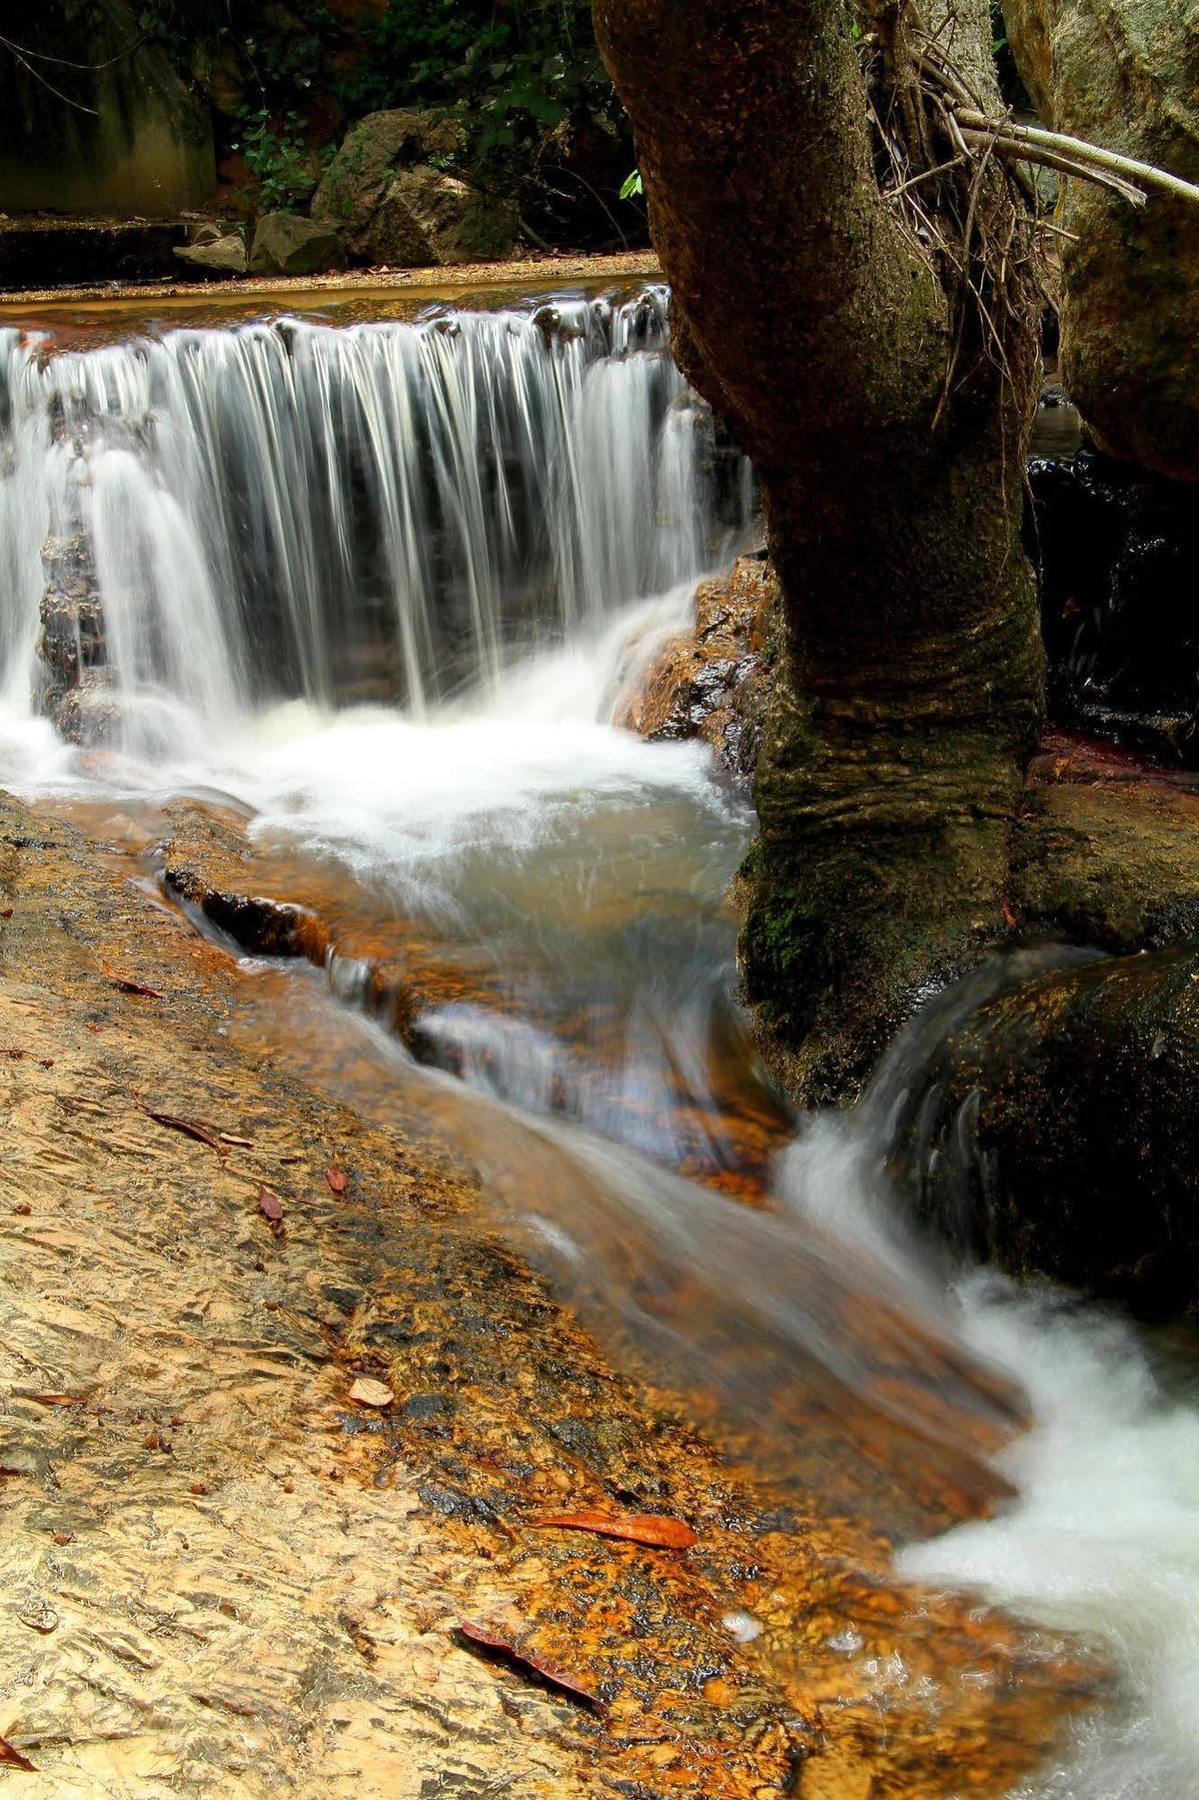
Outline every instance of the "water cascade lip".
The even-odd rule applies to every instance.
[[[400,701],[414,718],[459,688],[495,687],[501,669],[524,650],[561,641],[632,601],[696,578],[746,516],[747,478],[735,453],[716,454],[710,413],[691,394],[669,356],[665,289],[650,287],[627,300],[564,298],[495,313],[438,311],[418,322],[334,327],[285,318],[224,331],[190,329],[47,358],[14,328],[0,332],[0,421],[7,441],[0,502],[6,565],[0,568],[0,665],[8,694],[43,692],[52,713],[68,687],[82,707],[73,735],[155,757],[173,752],[188,729],[201,746],[268,702],[297,697],[313,705]],[[70,642],[70,607],[95,607],[102,624]]]

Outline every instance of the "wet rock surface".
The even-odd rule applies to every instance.
[[[1020,980],[1018,959],[1005,987],[965,1013],[933,1049],[899,1119],[894,1166],[919,1215],[953,1244],[1024,1276],[1038,1271],[1095,1292],[1120,1297],[1148,1317],[1199,1313],[1199,1121],[1195,1077],[1199,1048],[1199,947],[1189,944],[1155,954],[1111,959],[1084,952],[1045,951],[1052,966]]]
[[[757,1800],[773,1794],[910,1796],[1001,1793],[1052,1744],[1067,1707],[1097,1693],[1095,1674],[1068,1650],[974,1608],[894,1585],[886,1530],[827,1505],[819,1478],[775,1488],[732,1439],[721,1453],[675,1398],[617,1369],[492,1225],[471,1167],[429,1140],[420,1094],[378,1079],[302,969],[244,965],[199,935],[139,877],[156,831],[110,809],[31,811],[0,800],[0,1078],[7,1126],[0,1259],[6,1318],[0,1370],[7,1397],[0,1560],[13,1623],[0,1637],[5,1733],[62,1800],[140,1800],[165,1780],[194,1795],[417,1798],[438,1788],[558,1799],[602,1792]],[[682,1552],[538,1526],[549,1512],[665,1513],[691,1526],[698,1542]],[[919,1496],[931,1520],[951,1516],[964,1502],[950,1481]],[[871,1514],[888,1481],[884,1442],[863,1468]],[[349,1398],[361,1377],[395,1394],[381,1409]],[[902,1642],[904,1681],[887,1672]]]
[[[711,744],[719,767],[748,782],[753,773],[764,726],[778,597],[777,581],[766,558],[742,557],[727,576],[702,583],[697,590],[695,627],[673,638],[654,659],[615,722],[654,742],[699,738]]]

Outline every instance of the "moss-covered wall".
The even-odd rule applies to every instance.
[[[122,0],[44,0],[26,11],[15,40],[23,47],[59,61],[23,60],[0,44],[0,210],[163,216],[207,202],[215,186],[212,134],[208,115],[177,79],[161,52],[147,42],[134,10]]]

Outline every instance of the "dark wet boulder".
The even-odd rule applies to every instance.
[[[1199,515],[1191,488],[1084,448],[1071,458],[1034,458],[1028,467],[1034,512],[1029,548],[1040,563],[1042,626],[1048,661],[1050,715],[1057,723],[1151,752],[1164,761],[1192,766],[1199,762],[1199,610],[1195,598],[1195,569],[1199,564]]]
[[[41,551],[46,581],[40,608],[41,633],[37,647],[45,672],[47,694],[62,693],[74,686],[84,672],[102,666],[105,660],[105,634],[95,569],[87,537],[81,530],[65,538],[48,536]]]
[[[329,223],[282,211],[265,213],[257,220],[249,260],[250,271],[254,274],[304,276],[344,267],[346,259],[344,247],[337,232]]]
[[[892,1170],[921,1219],[956,1246],[1021,1276],[1041,1272],[1093,1292],[1120,1297],[1145,1316],[1199,1315],[1199,943],[1157,953],[1116,958],[1056,951],[1057,964],[991,991],[934,1032],[916,1030],[920,1054],[906,1072],[892,1155]]]

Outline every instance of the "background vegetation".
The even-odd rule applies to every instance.
[[[644,209],[635,191],[621,192],[635,161],[630,128],[596,50],[589,0],[391,0],[382,10],[344,0],[334,8],[319,0],[142,0],[141,22],[164,46],[180,73],[203,90],[218,67],[226,90],[239,84],[242,91],[223,121],[223,148],[243,159],[247,201],[262,206],[300,206],[310,197],[322,164],[349,125],[368,112],[397,107],[440,108],[459,121],[463,172],[514,199],[532,237],[592,244],[644,239]]]

